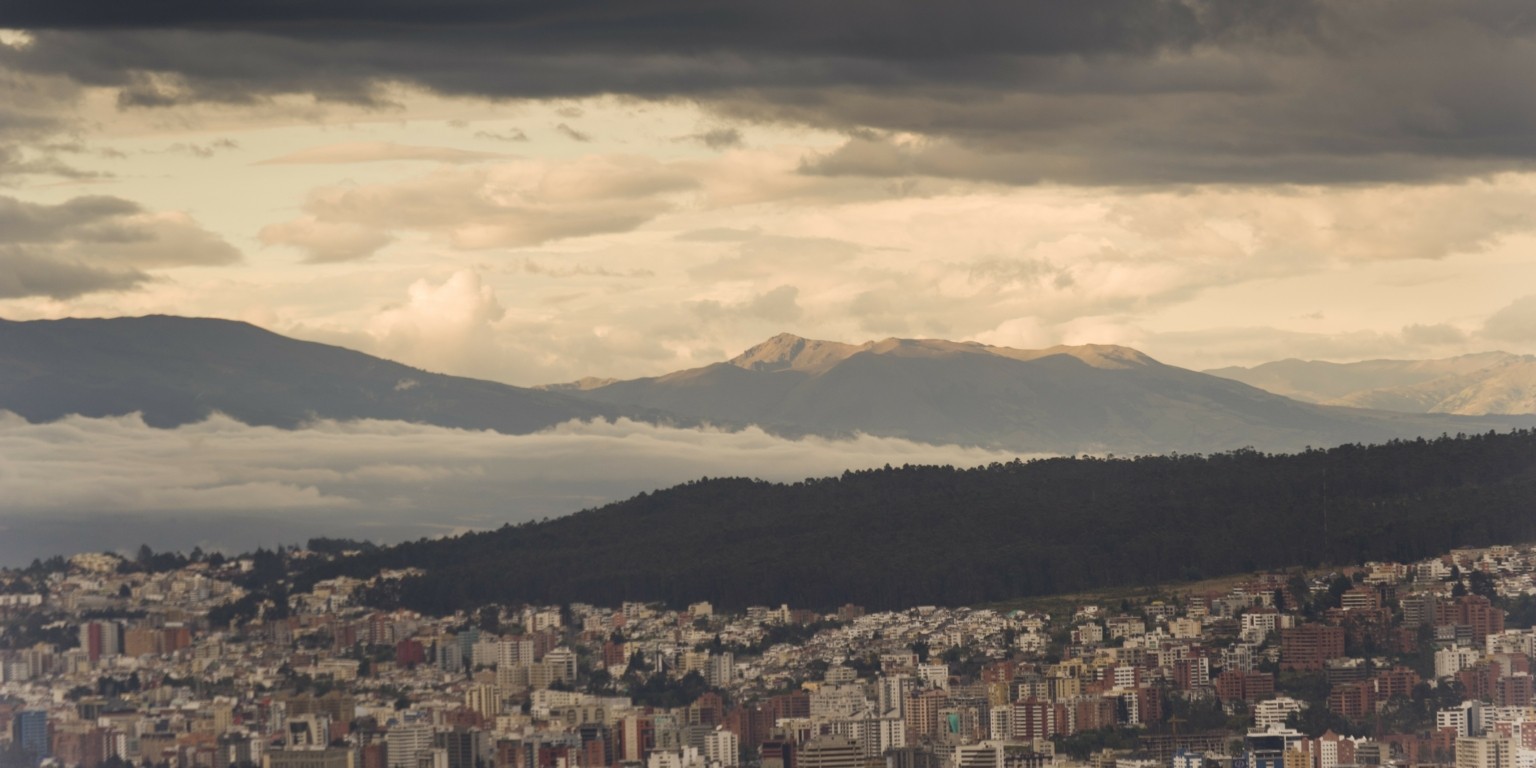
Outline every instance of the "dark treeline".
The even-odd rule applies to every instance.
[[[1202,578],[1275,567],[1421,558],[1458,546],[1536,540],[1536,431],[1517,431],[1270,455],[1247,450],[1208,456],[1049,459],[966,469],[926,466],[890,467],[785,485],[744,479],[704,479],[562,518],[448,539],[414,542],[331,562],[304,575],[303,582],[338,574],[369,576],[379,568],[415,566],[428,573],[373,588],[367,598],[375,604],[439,613],[491,602],[618,602],[623,600],[712,601],[724,608],[781,603],[825,609],[850,601],[881,610],[921,604],[967,604],[1103,587]]]

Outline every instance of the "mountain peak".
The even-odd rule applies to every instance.
[[[748,349],[740,355],[730,360],[729,364],[745,369],[759,371],[808,370],[821,368],[840,362],[864,347],[828,341],[808,339],[788,333],[781,333]]]
[[[1039,351],[1048,354],[1068,354],[1094,367],[1109,369],[1119,369],[1145,366],[1158,364],[1155,359],[1136,349],[1117,345],[1101,344],[1086,344],[1082,345],[1062,345]]]
[[[914,339],[888,338],[878,342],[871,342],[861,347],[875,354],[886,354],[904,357],[942,357],[968,354],[997,356],[1025,362],[1060,355],[1072,357],[1094,368],[1107,369],[1120,369],[1140,367],[1157,364],[1154,359],[1135,349],[1121,346],[1096,344],[1074,345],[1059,345],[1041,349],[1021,349],[988,345],[973,341],[958,342],[939,339]]]
[[[893,337],[856,344],[809,339],[788,333],[780,333],[750,348],[727,362],[742,369],[764,372],[788,370],[821,373],[858,353],[901,357],[947,357],[961,355],[989,355],[1023,361],[1029,361],[1056,355],[1067,355],[1093,367],[1103,369],[1123,369],[1157,364],[1154,359],[1137,350],[1124,346],[1095,344],[1077,345],[1059,345],[1042,349],[1021,349],[993,346],[974,341],[953,341],[941,339],[917,339]]]

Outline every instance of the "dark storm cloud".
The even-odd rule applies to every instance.
[[[686,97],[738,120],[786,121],[850,132],[850,146],[806,168],[817,173],[887,176],[930,175],[1024,183],[1153,184],[1189,182],[1374,181],[1456,177],[1527,166],[1536,155],[1536,95],[1527,75],[1536,69],[1535,23],[1526,0],[1364,2],[1279,0],[976,0],[960,6],[912,1],[540,2],[140,2],[13,0],[0,7],[0,26],[28,28],[36,39],[24,49],[0,49],[0,65],[118,88],[123,108],[156,108],[198,101],[253,102],[287,92],[365,104],[385,101],[384,83],[404,82],[450,95],[552,98],[614,93],[651,98]],[[881,148],[882,135],[921,133],[928,141]]]
[[[10,0],[0,11],[0,23],[13,28],[94,30],[155,29],[255,31],[302,39],[414,38],[500,39],[507,49],[689,55],[704,51],[816,54],[899,59],[1021,53],[1053,55],[1104,52],[1151,52],[1168,45],[1186,46],[1202,40],[1310,26],[1314,5],[1303,0],[1100,0],[1066,4],[1052,0],[970,0],[962,8],[929,2],[876,0],[742,0],[724,4],[707,0],[539,0],[511,3],[498,0],[275,0],[144,2],[125,3],[114,0]]]

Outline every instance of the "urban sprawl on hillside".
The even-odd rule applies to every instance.
[[[1066,610],[918,606],[899,612],[868,613],[854,604],[824,614],[782,605],[727,612],[708,605],[494,605],[441,617],[369,608],[366,596],[408,572],[384,572],[367,581],[339,578],[288,591],[285,576],[301,564],[350,554],[327,539],[325,545],[241,555],[86,554],[0,573],[0,765],[316,768],[726,768],[749,765],[771,768],[1319,768],[1444,765],[1460,768],[1536,768],[1536,707],[1531,666],[1536,650],[1536,547],[1465,549],[1415,563],[1370,563],[1333,572],[1277,572],[1098,599],[1057,600]]]

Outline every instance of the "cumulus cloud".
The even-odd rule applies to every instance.
[[[499,154],[466,150],[448,147],[407,145],[390,142],[348,142],[315,147],[264,160],[260,164],[281,165],[343,164],[397,161],[421,161],[456,164],[478,162],[503,157]]]
[[[372,318],[365,331],[373,340],[372,348],[387,358],[404,360],[431,370],[479,370],[500,356],[494,325],[506,314],[491,288],[484,284],[477,273],[460,270],[438,285],[424,278],[413,283],[403,304],[386,309]]]
[[[886,464],[921,463],[972,465],[1011,460],[1014,456],[977,449],[926,445],[885,438],[787,440],[759,431],[678,430],[635,423],[568,423],[539,434],[516,436],[389,422],[320,422],[297,432],[247,426],[222,416],[171,430],[151,429],[135,416],[98,419],[73,417],[47,424],[30,424],[12,414],[0,413],[0,493],[7,501],[0,513],[0,525],[9,529],[0,550],[0,561],[19,562],[53,553],[29,548],[46,540],[49,522],[90,516],[93,524],[77,530],[76,549],[128,548],[148,539],[160,547],[207,541],[234,549],[272,542],[272,534],[228,533],[230,521],[263,520],[290,535],[377,535],[397,539],[563,514],[704,476],[749,476],[786,482]]]
[[[128,200],[106,196],[79,197],[54,205],[32,203],[0,195],[0,298],[40,296],[62,299],[93,292],[131,289],[151,279],[144,269],[229,264],[239,260],[241,254],[221,238],[204,229],[185,214],[177,212],[151,212]]]

